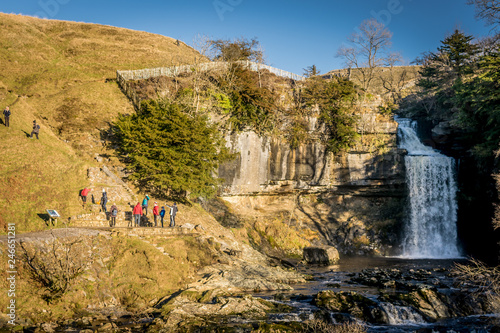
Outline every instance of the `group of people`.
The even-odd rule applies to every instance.
[[[138,201],[132,212],[135,227],[141,226],[141,219],[147,218],[148,210],[148,203],[150,199],[149,195],[146,194],[141,205]],[[118,214],[118,209],[115,203],[112,205],[108,214],[107,208],[108,198],[106,190],[103,188],[100,200],[101,212],[104,212],[110,220],[110,226],[113,227],[116,225],[116,218]],[[164,226],[164,219],[167,211],[163,205],[160,209],[156,201],[153,208],[154,226],[157,227],[160,221],[162,229]],[[178,210],[176,202],[174,202],[172,206],[165,204],[169,209],[170,222],[169,227],[175,227],[175,217]],[[90,188],[86,187],[80,191],[80,195],[83,204],[83,208],[85,208],[87,201],[87,197],[91,190]],[[129,227],[132,227],[132,221],[129,221]]]
[[[3,115],[4,119],[3,124],[4,122],[5,127],[10,127],[10,117],[12,113],[9,106],[6,106],[4,111],[3,109]],[[31,130],[30,139],[33,139],[33,135],[35,135],[38,141],[38,135],[40,132],[40,125],[36,123],[36,120],[33,120],[33,129]]]
[[[143,216],[146,217],[148,212],[148,204],[150,197],[146,194],[142,202],[142,205],[139,201],[134,208],[132,213],[135,227],[141,226],[141,219]],[[160,210],[157,202],[154,202],[153,212],[154,222],[154,226],[157,227],[160,220],[162,229],[164,226],[164,218],[166,214],[166,211],[163,205]],[[169,208],[170,223],[169,226],[174,228],[175,224],[175,217],[178,210],[176,202],[174,202],[172,206],[166,204],[164,205]],[[132,226],[131,223],[129,223],[129,226]]]
[[[6,107],[3,112],[4,118],[4,123],[5,127],[10,127],[10,118],[11,114],[12,114],[9,106],[6,106]],[[32,138],[34,134],[38,140],[39,139],[40,125],[38,125],[35,119],[33,122],[32,131],[29,137]]]
[[[110,226],[113,227],[116,225],[116,218],[118,214],[118,209],[115,203],[110,208],[110,210],[108,214],[107,208],[108,198],[106,190],[103,187],[102,191],[102,194],[99,202],[101,207],[101,212],[104,212],[106,215],[110,220]],[[80,191],[80,196],[82,200],[83,208],[85,208],[87,201],[87,197],[91,189],[87,187],[86,187]]]

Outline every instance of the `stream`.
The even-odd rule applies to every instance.
[[[414,309],[410,307],[396,306],[389,303],[381,303],[377,298],[381,292],[388,293],[397,293],[395,288],[380,288],[354,283],[351,278],[367,270],[397,270],[403,272],[403,277],[406,272],[425,272],[426,277],[413,280],[403,278],[407,284],[424,284],[437,286],[438,291],[445,293],[453,287],[453,280],[449,275],[450,269],[457,263],[465,263],[466,259],[414,259],[382,257],[353,257],[351,258],[342,258],[337,265],[303,267],[305,273],[313,277],[308,283],[293,286],[295,290],[288,292],[257,293],[253,296],[276,301],[292,306],[295,310],[291,313],[281,314],[273,314],[268,317],[268,322],[304,321],[314,318],[314,313],[320,310],[314,304],[313,299],[317,293],[324,290],[343,291],[353,291],[365,296],[381,305],[389,319],[389,324],[372,324],[363,322],[369,332],[477,332],[498,332],[492,328],[500,318],[498,314],[462,317],[442,320],[434,322],[428,322]],[[332,323],[349,315],[338,313],[330,313]]]

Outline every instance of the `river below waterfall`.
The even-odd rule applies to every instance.
[[[341,259],[337,265],[327,266],[305,266],[301,270],[312,277],[308,283],[293,286],[294,291],[276,292],[266,292],[254,294],[254,296],[283,303],[292,306],[295,310],[290,313],[272,314],[268,317],[268,322],[275,322],[303,321],[315,318],[314,314],[320,309],[314,305],[314,298],[320,291],[329,290],[337,292],[346,291],[352,291],[362,295],[380,304],[379,296],[383,293],[390,294],[398,293],[395,288],[384,288],[353,282],[358,274],[368,271],[400,271],[405,284],[412,285],[428,285],[435,286],[440,293],[447,294],[453,289],[453,280],[450,271],[456,263],[465,263],[465,259],[445,259],[441,260],[421,259],[412,260],[401,258],[373,257],[354,257]],[[469,316],[438,320],[433,322],[426,320],[413,308],[394,305],[390,303],[381,304],[389,319],[388,324],[376,324],[364,322],[368,332],[476,332],[498,332],[491,329],[496,326],[500,317],[494,314]],[[338,318],[345,318],[345,314],[330,312],[332,322],[336,322]]]

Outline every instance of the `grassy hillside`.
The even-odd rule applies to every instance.
[[[120,90],[115,80],[117,69],[135,69],[191,63],[200,55],[192,48],[171,38],[143,32],[92,24],[47,20],[0,13],[0,62],[2,66],[0,73],[0,112],[9,104],[12,112],[10,128],[0,127],[0,231],[9,222],[17,222],[19,230],[36,230],[45,226],[39,216],[48,208],[56,208],[66,217],[78,212],[78,191],[86,182],[86,167],[95,163],[91,157],[102,150],[101,135],[118,114],[132,112],[133,107]],[[39,141],[27,139],[34,118],[40,123],[42,128]]]

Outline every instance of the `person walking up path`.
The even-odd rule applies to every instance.
[[[110,219],[111,217],[110,225],[111,227],[115,227],[116,225],[116,219],[118,212],[118,210],[116,204],[113,204],[110,209]]]
[[[82,206],[84,209],[87,201],[87,197],[88,193],[92,190],[89,188],[85,187],[85,188],[81,190],[80,195],[82,199]]]
[[[157,220],[159,213],[159,208],[157,202],[156,203],[155,201],[153,210],[154,220],[154,226],[157,227]]]
[[[161,226],[162,228],[164,227],[163,220],[164,222],[164,217],[166,212],[164,207],[162,205],[162,208],[159,214],[160,216],[161,222]]]
[[[33,134],[35,134],[38,141],[39,137],[40,125],[37,124],[35,119],[33,122],[33,129],[31,133],[30,138],[33,138]]]
[[[177,205],[174,201],[173,207],[166,204],[166,206],[170,208],[170,227],[174,227],[175,225],[175,217],[178,210]]]
[[[102,211],[106,213],[107,216],[107,207],[106,209],[107,201],[108,201],[107,194],[104,188],[102,191],[101,203]]]
[[[141,217],[142,213],[142,209],[140,203],[141,202],[137,202],[137,203],[133,210],[134,221],[135,223],[135,227],[139,227],[140,225]]]
[[[6,127],[10,127],[9,121],[11,113],[9,106],[6,106],[5,110],[3,111],[4,117],[4,123]]]
[[[142,207],[143,211],[146,211],[143,213],[146,217],[147,216],[148,202],[150,199],[150,198],[146,193],[144,200],[143,198]]]

